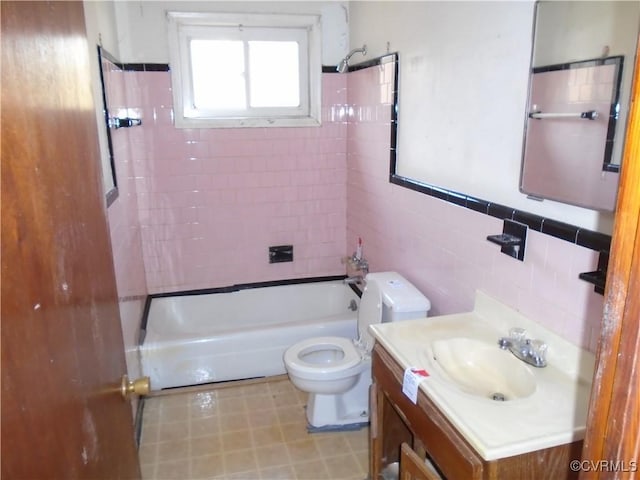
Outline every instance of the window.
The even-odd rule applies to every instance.
[[[321,69],[319,17],[311,15],[225,14],[168,12],[170,59],[173,88],[175,123],[176,127],[293,126],[319,125]]]

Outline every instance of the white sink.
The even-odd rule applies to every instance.
[[[427,371],[429,375],[419,383],[420,388],[485,460],[493,460],[568,443],[583,438],[586,427],[586,419],[595,359],[593,354],[573,345],[546,328],[481,292],[477,292],[475,308],[472,312],[373,325],[369,327],[376,340],[392,355],[402,368],[418,367]],[[533,367],[516,358],[510,351],[501,349],[496,342],[514,327],[526,328],[529,337],[540,339],[548,345],[546,368]]]
[[[459,337],[433,341],[430,349],[425,352],[434,360],[434,364],[441,368],[444,373],[443,377],[455,384],[466,393],[498,401],[507,401],[528,397],[536,391],[536,379],[530,367],[516,358],[508,351],[500,349],[496,343],[492,344],[487,342],[470,338]]]

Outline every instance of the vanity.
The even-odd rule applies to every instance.
[[[578,474],[570,469],[571,460],[580,460],[594,364],[594,355],[577,347],[548,330],[479,291],[473,312],[370,326],[376,341],[372,354],[373,383],[371,388],[370,479],[391,478],[388,466],[400,461],[402,444],[402,470],[423,471],[422,475],[408,478],[487,479],[562,479],[577,478]],[[546,368],[537,368],[518,359],[507,349],[501,349],[497,342],[515,327],[523,328],[534,338],[543,340],[548,347]],[[414,403],[403,391],[405,370],[410,367],[426,371],[428,375],[419,382]]]

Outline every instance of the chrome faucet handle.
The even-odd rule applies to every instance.
[[[359,262],[359,267],[362,272],[363,272],[363,276],[366,276],[368,272],[369,268],[369,265],[367,260],[363,258],[361,258]]]
[[[526,341],[526,330],[523,328],[518,327],[514,327],[509,330],[509,338],[515,343],[520,344]]]
[[[546,366],[546,352],[549,346],[541,340],[535,339],[530,341],[530,356],[533,361],[535,366]]]

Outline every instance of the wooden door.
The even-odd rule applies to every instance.
[[[604,313],[586,433],[583,452],[583,462],[580,466],[580,478],[588,479],[607,478],[640,478],[640,63],[637,63],[634,78],[631,110],[621,174],[611,251],[606,284]],[[640,59],[640,37],[636,57]]]
[[[12,2],[0,1],[2,37],[1,186],[2,230],[1,291],[2,313],[1,346],[2,368],[1,475],[4,479],[140,478],[140,474],[133,434],[131,405],[118,394],[119,378],[126,372],[115,282],[100,175],[96,120],[91,88],[89,61],[82,2]]]

